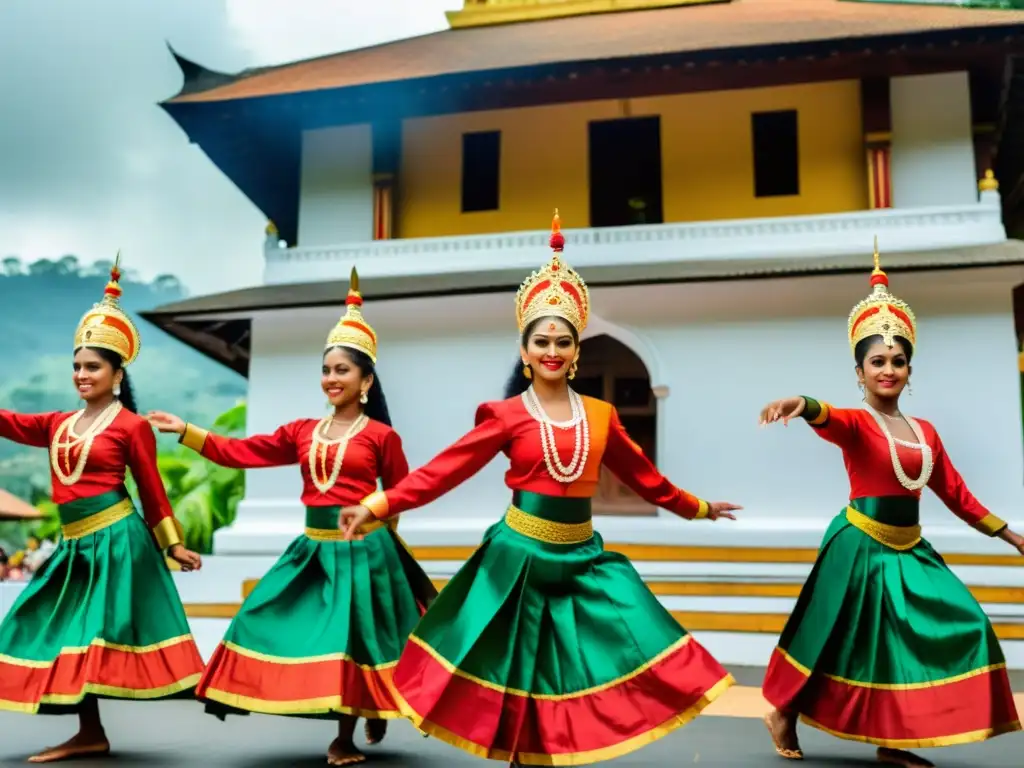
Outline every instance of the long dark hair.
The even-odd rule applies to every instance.
[[[524,367],[520,357],[516,362],[512,372],[505,385],[505,399],[511,398],[520,395],[528,389],[532,382],[524,374]],[[539,323],[543,321],[562,318],[538,317],[529,323],[524,329],[520,339],[521,346],[525,348],[529,338]],[[574,326],[567,324],[575,344],[579,347],[579,336]]]
[[[883,340],[883,337],[879,334],[864,338],[855,345],[854,354],[856,367],[863,369],[864,362],[868,351],[872,345]],[[910,363],[914,352],[913,344],[905,338],[900,336],[895,336],[894,341],[900,345],[907,359],[908,364]]]
[[[352,363],[361,371],[363,378],[373,374],[373,381],[367,393],[368,402],[363,406],[364,413],[370,418],[392,427],[391,419],[379,375],[376,371],[373,361],[362,351],[340,345],[336,345],[325,350],[324,357],[333,350],[338,350],[344,353]]]
[[[122,358],[119,354],[105,348],[86,346],[85,347],[96,353],[112,367],[114,374],[121,369],[123,376],[120,386],[120,393],[117,397],[124,408],[134,413],[138,413],[137,405],[135,399],[132,386],[127,371],[124,367]],[[82,346],[75,350],[76,354]]]

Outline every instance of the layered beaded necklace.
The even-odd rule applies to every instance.
[[[589,426],[581,397],[570,388],[568,392],[572,416],[569,421],[558,422],[551,420],[545,412],[532,386],[522,394],[522,400],[527,411],[539,424],[539,428],[543,454],[548,473],[555,481],[565,484],[571,484],[581,477],[585,467],[589,451]],[[554,428],[574,430],[574,448],[571,461],[567,467],[561,462],[555,438]]]
[[[50,461],[54,474],[63,486],[72,486],[79,481],[86,467],[88,458],[95,438],[112,424],[123,408],[120,400],[114,399],[95,419],[81,435],[76,435],[73,430],[84,414],[84,408],[74,414],[59,425],[54,435],[50,448]],[[73,448],[80,445],[81,449],[72,469],[71,463],[71,455]],[[62,467],[60,453],[64,449],[64,459]]]
[[[311,480],[320,493],[326,495],[334,486],[339,477],[348,443],[356,435],[363,430],[369,420],[365,413],[356,418],[341,437],[332,439],[325,436],[335,419],[332,413],[318,422],[314,429],[308,457]],[[327,472],[327,455],[331,445],[337,446],[330,473]]]
[[[932,451],[925,438],[920,426],[916,420],[908,417],[903,417],[917,438],[917,444],[894,437],[890,431],[883,415],[867,404],[866,409],[871,413],[887,441],[889,446],[892,465],[897,478],[901,485],[908,490],[915,491],[923,489],[929,481],[933,468],[933,458]],[[909,477],[903,468],[898,455],[897,445],[920,450],[922,461],[921,475],[915,480]]]

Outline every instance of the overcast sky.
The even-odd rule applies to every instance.
[[[446,28],[443,10],[461,8],[462,0],[0,0],[0,258],[14,254],[28,261],[72,253],[87,261],[110,257],[121,247],[126,265],[149,278],[165,271],[178,275],[195,295],[257,284],[261,279],[264,216],[196,148],[157,103],[177,93],[181,75],[166,47],[168,42],[181,54],[212,69],[229,72],[326,54]]]

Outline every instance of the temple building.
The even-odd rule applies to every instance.
[[[758,430],[761,405],[780,396],[805,394],[852,408],[861,404],[845,329],[850,308],[867,294],[875,238],[894,292],[913,306],[921,327],[908,412],[932,420],[973,492],[995,512],[1024,530],[1024,444],[1012,290],[1024,282],[1024,245],[1007,235],[1024,231],[1024,76],[1024,12],[834,0],[467,0],[444,32],[228,76],[178,56],[185,85],[162,106],[182,130],[268,219],[262,285],[162,306],[146,315],[157,326],[249,378],[249,433],[269,432],[291,419],[324,413],[318,372],[324,339],[342,311],[350,268],[359,268],[367,318],[380,335],[380,378],[412,465],[417,467],[470,428],[477,403],[500,398],[518,356],[513,297],[520,282],[550,256],[546,235],[558,207],[567,241],[564,256],[592,288],[592,320],[585,337],[577,389],[613,401],[634,438],[672,481],[704,497],[744,504],[738,523],[685,522],[647,505],[610,475],[603,480],[595,521],[609,546],[627,554],[678,618],[727,663],[765,663],[829,521],[848,499],[842,455],[803,426]],[[204,572],[179,581],[200,633],[218,638],[243,581],[256,580],[304,525],[295,467],[250,472],[235,525],[220,532]],[[1024,560],[1002,542],[976,534],[927,493],[922,512],[926,536],[983,601],[1014,665],[1024,668]],[[498,459],[458,490],[403,518],[399,529],[433,577],[443,580],[454,571],[509,503]]]

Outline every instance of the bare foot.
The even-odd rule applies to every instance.
[[[375,745],[379,743],[384,739],[387,729],[387,721],[382,719],[367,719],[365,722],[365,734],[368,745]]]
[[[885,748],[879,748],[877,751],[877,758],[879,762],[893,765],[904,766],[907,768],[935,768],[933,763],[910,752],[895,749]]]
[[[329,747],[327,755],[327,764],[335,766],[342,766],[353,765],[365,762],[366,758],[354,745],[351,740],[344,740],[339,738],[334,740]]]
[[[794,720],[787,717],[776,709],[764,716],[764,722],[771,736],[777,754],[785,759],[803,760],[803,754],[799,744]]]
[[[49,763],[84,756],[105,755],[110,753],[110,745],[102,730],[97,733],[79,733],[66,742],[56,747],[48,747],[41,752],[28,758],[29,763]]]

